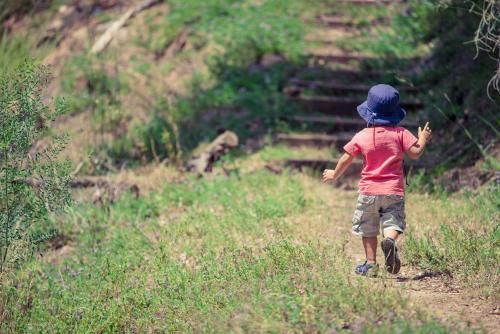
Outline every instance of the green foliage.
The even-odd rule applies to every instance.
[[[150,118],[148,122],[133,122],[125,135],[113,141],[103,143],[102,147],[107,154],[117,162],[123,163],[126,161],[133,164],[135,160],[143,159],[147,161],[154,160],[157,162],[168,159],[177,164],[181,162],[182,151],[177,124],[174,120],[172,107],[170,103],[164,99],[160,99],[155,103],[150,105]]]
[[[59,209],[67,204],[69,200],[68,185],[69,181],[67,164],[56,161],[57,156],[64,144],[64,137],[54,137],[53,143],[33,152],[31,147],[46,134],[48,124],[62,110],[60,105],[53,111],[43,103],[42,91],[48,76],[46,70],[25,63],[10,75],[2,78],[0,85],[0,168],[0,205],[1,209],[0,220],[0,273],[10,264],[19,263],[25,256],[23,252],[50,237],[50,233],[42,233],[43,229],[35,232],[30,228],[33,223],[40,224],[48,219],[48,214]]]
[[[259,172],[240,178],[235,176],[189,181],[177,185],[169,184],[164,191],[142,198],[125,197],[105,210],[89,206],[78,207],[64,220],[70,230],[78,231],[74,237],[76,248],[56,266],[37,261],[13,278],[12,284],[0,287],[0,300],[6,313],[0,326],[2,332],[48,331],[53,332],[149,332],[323,332],[347,326],[359,327],[361,331],[385,333],[400,329],[401,333],[426,332],[447,332],[445,327],[410,309],[405,299],[389,290],[365,280],[351,278],[351,266],[340,244],[324,244],[316,240],[300,241],[300,234],[292,233],[298,215],[305,213],[311,203],[305,200],[305,191],[296,174],[275,175],[267,172]],[[32,302],[27,302],[32,291],[42,291]],[[57,309],[58,317],[52,315]]]

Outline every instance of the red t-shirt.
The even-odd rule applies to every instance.
[[[403,153],[405,152],[417,142],[417,138],[409,131],[402,127],[384,126],[375,126],[377,127],[366,128],[356,134],[349,143],[344,146],[344,150],[350,155],[355,157],[360,153],[363,155],[364,165],[359,183],[359,193],[367,195],[389,195],[394,194],[404,196],[403,158]]]

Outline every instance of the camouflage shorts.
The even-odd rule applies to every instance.
[[[405,228],[404,197],[399,195],[367,195],[359,194],[358,199],[352,222],[352,230],[354,234],[366,237],[370,237],[377,236],[380,232],[381,227],[383,231],[388,230],[396,230],[402,233]]]

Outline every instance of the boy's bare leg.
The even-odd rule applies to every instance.
[[[388,237],[394,239],[392,240],[396,240],[398,237],[400,233],[399,231],[392,229],[390,230],[388,230],[384,231],[384,237]]]
[[[366,259],[369,263],[375,263],[376,261],[377,240],[377,239],[376,235],[375,237],[362,237],[362,240],[365,251]]]

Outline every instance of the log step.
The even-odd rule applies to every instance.
[[[374,63],[382,61],[390,60],[394,62],[399,62],[412,63],[416,62],[419,58],[389,58],[387,57],[383,58],[364,55],[341,54],[337,55],[331,55],[311,54],[307,57],[314,63],[324,64],[327,63],[343,64],[358,63],[364,63],[369,62]]]
[[[352,98],[344,98],[321,96],[301,96],[297,97],[291,97],[290,99],[300,105],[303,110],[310,112],[316,112],[348,116],[352,116],[356,111],[356,107],[361,104],[364,100]],[[418,110],[423,108],[423,104],[419,101],[402,101],[401,104],[404,109],[411,111]]]
[[[360,93],[367,93],[371,86],[372,85],[358,84],[346,84],[338,82],[332,81],[320,81],[304,80],[293,78],[289,80],[289,83],[301,87],[313,88],[311,89],[318,88],[326,91],[333,92]],[[402,86],[397,89],[402,92],[415,93],[419,91],[417,87]]]
[[[302,170],[305,168],[309,168],[318,171],[326,169],[334,169],[339,161],[337,160],[311,159],[285,159],[285,165],[290,168]],[[359,175],[363,167],[363,160],[354,160],[349,167],[345,172],[344,175],[349,176]]]
[[[313,133],[293,133],[287,134],[281,133],[276,135],[275,141],[278,143],[282,143],[291,146],[311,146],[320,148],[325,147],[342,147],[350,141],[354,135],[354,133],[341,133],[333,135]]]
[[[367,80],[374,81],[394,81],[395,74],[408,76],[410,73],[401,71],[393,72],[386,70],[362,70],[340,69],[330,70],[323,67],[310,67],[297,73],[295,77],[302,80],[324,80],[350,83],[356,81],[366,82]]]
[[[405,2],[405,0],[337,0],[335,4],[352,5],[364,5],[368,6],[373,5],[378,6],[383,5],[400,4]]]
[[[342,15],[336,14],[320,14],[315,17],[314,23],[328,28],[347,29],[354,28],[363,24],[355,21],[346,20]],[[388,24],[390,20],[388,19],[382,19],[384,20],[378,19],[380,20],[374,20],[368,23],[371,27],[376,26],[383,24]]]
[[[366,127],[367,123],[359,117],[355,118],[348,117],[334,116],[312,115],[295,115],[286,118],[293,121],[308,123],[314,123],[325,124],[333,126],[338,126],[347,127],[351,126],[361,128]],[[401,126],[409,128],[417,128],[419,123],[415,122],[407,121],[402,121],[400,124]]]

